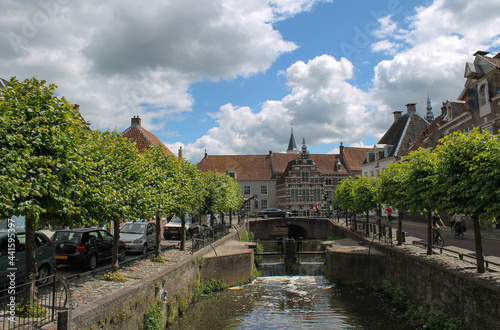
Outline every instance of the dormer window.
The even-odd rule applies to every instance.
[[[236,171],[232,170],[228,170],[227,173],[229,176],[235,179],[237,179],[236,175]]]
[[[339,161],[337,160],[335,164],[335,167],[336,171],[340,171],[341,169],[341,165]]]
[[[486,84],[482,84],[479,89],[479,102],[480,106],[481,106],[486,104],[488,100],[487,95],[487,91]]]

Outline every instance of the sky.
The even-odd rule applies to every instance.
[[[3,0],[0,10],[0,77],[7,79],[15,75],[19,81],[34,76],[58,85],[57,94],[80,106],[80,111],[93,129],[122,131],[129,127],[133,116],[140,116],[143,127],[157,136],[175,155],[182,146],[185,158],[196,164],[204,155],[263,154],[286,151],[292,127],[299,149],[304,138],[310,153],[338,153],[340,142],[345,146],[372,147],[392,124],[394,111],[406,111],[406,103],[416,103],[418,113],[425,117],[427,96],[431,98],[434,115],[439,115],[442,102],[457,98],[463,88],[465,63],[474,61],[473,54],[480,49],[494,55],[500,51],[500,0],[269,0],[155,0],[135,1]]]

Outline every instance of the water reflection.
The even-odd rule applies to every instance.
[[[310,276],[286,276],[282,277],[262,277],[247,285],[203,298],[191,307],[179,321],[170,328],[177,329],[302,329],[306,328],[323,329],[406,329],[410,327],[401,321],[396,310],[385,297],[374,292],[331,284],[322,277]]]

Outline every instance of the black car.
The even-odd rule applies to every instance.
[[[59,230],[52,235],[52,240],[56,248],[55,257],[58,264],[75,264],[80,265],[87,270],[93,270],[99,261],[112,258],[113,237],[108,231],[97,228],[81,228],[83,229]],[[119,241],[119,250],[118,261],[124,261],[126,254],[126,247],[124,242]]]
[[[287,218],[290,216],[290,212],[286,211],[276,208],[267,208],[269,209],[264,209],[258,212],[257,214],[258,216],[263,218],[276,217],[280,217]]]

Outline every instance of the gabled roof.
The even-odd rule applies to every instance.
[[[274,180],[271,168],[271,162],[270,155],[206,155],[197,166],[199,170],[203,172],[214,171],[221,173],[226,173],[229,171],[236,171],[236,180]],[[292,155],[296,157],[297,159],[297,155]]]
[[[403,156],[407,155],[410,152],[415,151],[421,148],[433,150],[437,146],[438,142],[442,137],[442,132],[438,129],[444,122],[445,115],[441,114],[432,121],[427,128],[415,141],[410,148],[405,151],[402,155]]]
[[[198,169],[203,172],[214,171],[221,173],[226,173],[229,171],[236,171],[236,180],[268,180],[275,179],[283,174],[290,162],[300,158],[300,154],[274,153],[266,155],[206,155],[198,165]],[[366,148],[344,147],[344,159],[338,154],[310,154],[309,158],[314,161],[319,171],[323,174],[343,173],[348,174],[352,171],[360,171],[362,159],[370,149]],[[341,165],[339,172],[335,165],[338,161]]]
[[[153,146],[161,146],[164,150],[166,154],[174,155],[156,136],[145,129],[141,125],[141,121],[139,117],[132,117],[132,125],[123,132],[123,136],[130,139],[135,143],[137,148],[141,153],[145,151],[148,147]]]

